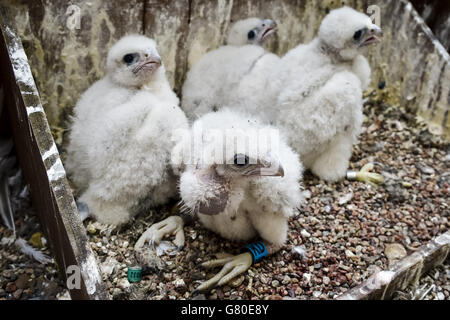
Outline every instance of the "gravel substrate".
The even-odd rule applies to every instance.
[[[42,231],[36,215],[33,209],[30,205],[29,194],[21,199],[20,207],[15,214],[16,238],[13,237],[13,232],[7,229],[0,222],[0,300],[35,299],[34,300],[68,298],[67,291],[60,277],[57,266],[52,259],[52,252],[47,246],[45,238],[42,235]],[[25,254],[17,244],[17,240],[25,242],[28,248],[32,248],[39,258],[43,259],[44,263],[38,261],[30,255]]]
[[[395,293],[393,299],[396,300],[450,300],[450,262],[448,259],[444,264],[436,267],[431,270],[419,280],[418,284],[412,284],[405,291]]]
[[[174,255],[166,254],[159,257],[150,248],[136,255],[132,247],[146,228],[172,214],[179,214],[175,204],[146,215],[138,216],[133,222],[118,231],[91,221],[85,222],[92,246],[97,255],[107,284],[114,299],[331,299],[362,282],[377,270],[384,269],[397,260],[412,252],[431,239],[449,229],[450,158],[448,145],[432,134],[412,117],[410,111],[391,106],[389,92],[385,89],[373,91],[366,96],[364,111],[369,121],[364,122],[360,143],[354,149],[350,169],[357,171],[368,162],[375,162],[375,171],[385,176],[385,185],[377,186],[355,181],[345,181],[337,183],[325,183],[306,172],[304,178],[305,194],[309,200],[289,223],[290,229],[287,244],[278,253],[251,267],[249,271],[233,280],[230,284],[213,290],[208,294],[194,294],[194,288],[220,270],[202,270],[198,265],[207,259],[238,253],[245,243],[232,243],[205,229],[196,221],[185,227],[186,243],[184,249]],[[130,284],[127,279],[127,268],[139,264],[147,264],[142,282]],[[448,277],[443,280],[446,289],[441,291],[448,300]],[[447,264],[444,272],[448,274]]]

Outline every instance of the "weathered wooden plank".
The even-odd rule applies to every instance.
[[[450,51],[450,1],[434,0],[411,0],[411,2],[433,32],[448,51]]]
[[[13,26],[11,12],[4,8],[0,8],[0,24],[1,36],[0,50],[1,80],[2,86],[5,90],[5,103],[7,107],[19,161],[25,178],[30,187],[33,204],[38,214],[44,232],[55,255],[63,279],[67,276],[65,272],[70,265],[80,266],[81,287],[69,290],[73,299],[109,299],[108,294],[97,266],[94,254],[89,244],[85,229],[81,222],[65,173],[59,154],[49,128],[46,116],[39,97],[24,50],[17,32]]]
[[[367,280],[361,284],[353,288],[336,298],[339,300],[362,300],[389,299],[393,296],[394,292],[403,290],[412,283],[416,283],[422,275],[432,268],[442,263],[449,256],[450,248],[450,230],[421,247],[418,251],[406,257],[387,270],[381,271],[373,275]]]

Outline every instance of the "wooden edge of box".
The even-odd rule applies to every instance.
[[[347,291],[336,298],[338,300],[373,300],[378,299],[382,300],[391,298],[396,291],[404,290],[409,285],[418,281],[422,275],[432,268],[442,263],[447,259],[450,249],[450,231],[447,231],[419,248],[419,250],[407,256],[393,265],[387,270],[377,272],[368,279],[359,285]]]

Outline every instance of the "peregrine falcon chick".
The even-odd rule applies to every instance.
[[[288,219],[300,206],[303,200],[300,188],[301,184],[302,168],[298,155],[286,144],[275,128],[265,125],[249,116],[225,109],[218,112],[208,114],[195,121],[191,129],[191,134],[184,137],[175,147],[172,156],[174,166],[181,165],[182,171],[179,188],[184,211],[196,215],[204,226],[227,239],[248,241],[259,236],[267,248],[268,255],[275,253],[282,247],[287,237],[288,227]],[[216,285],[224,284],[237,275],[246,271],[252,263],[252,257],[248,252],[228,258],[206,262],[201,265],[208,268],[223,265],[222,271],[196,289],[206,290]],[[179,246],[182,232],[183,222],[179,217],[169,217],[146,234],[138,241],[137,247],[141,246],[148,240],[158,243],[167,233],[175,233]],[[167,221],[175,218],[179,220]]]
[[[291,147],[298,152],[305,167],[311,169],[314,174],[327,181],[335,181],[345,177],[352,151],[352,145],[357,142],[362,122],[362,93],[370,81],[370,68],[363,54],[371,44],[378,43],[383,31],[373,23],[369,17],[348,7],[343,7],[331,11],[321,23],[317,37],[309,44],[298,46],[287,53],[280,61],[279,66],[269,82],[269,88],[264,91],[261,98],[261,107],[258,113],[264,115],[263,119],[278,126],[287,137]]]
[[[174,130],[180,128],[188,128],[187,120],[179,106],[179,101],[169,85],[161,58],[158,53],[155,41],[144,36],[132,35],[121,39],[110,49],[107,58],[107,75],[92,85],[82,96],[75,106],[66,166],[76,187],[81,191],[80,202],[87,204],[89,213],[102,223],[116,225],[125,223],[136,213],[164,203],[177,193],[176,179],[171,170],[170,155],[174,143],[171,139]]]
[[[226,105],[230,105],[234,104],[233,96],[237,89],[240,82],[255,68],[258,73],[268,56],[279,58],[276,55],[268,53],[263,47],[264,42],[276,31],[276,23],[270,19],[263,20],[255,18],[250,18],[235,23],[228,34],[227,45],[207,53],[192,67],[188,73],[182,89],[182,102],[181,106],[190,120],[194,120],[203,115],[210,112],[217,111]]]

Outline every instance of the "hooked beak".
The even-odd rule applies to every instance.
[[[142,71],[143,70],[149,70],[154,71],[161,66],[162,62],[161,57],[157,55],[151,55],[147,56],[146,54],[146,59],[141,63],[136,66],[133,70],[133,73],[136,74]]]
[[[372,44],[380,43],[381,41],[381,39],[379,39],[383,36],[383,32],[382,29],[375,25],[373,25],[373,26],[369,31],[365,40],[361,43],[360,47],[368,46]]]
[[[243,174],[246,176],[275,176],[284,177],[284,169],[279,161],[278,157],[274,156],[269,152],[266,157],[262,160],[258,160],[257,166],[252,168]]]
[[[269,37],[276,32],[277,28],[277,26],[276,22],[270,19],[267,19],[263,21],[262,25],[262,29],[260,33],[259,42],[259,43],[263,44],[267,39]]]
[[[262,167],[254,169],[249,171],[244,174],[246,176],[274,176],[284,177],[284,170],[282,166],[280,165],[274,165],[272,166]]]
[[[265,166],[260,169],[260,175],[263,176],[275,176],[284,177],[284,169],[281,164],[277,161],[276,161],[267,166]]]

